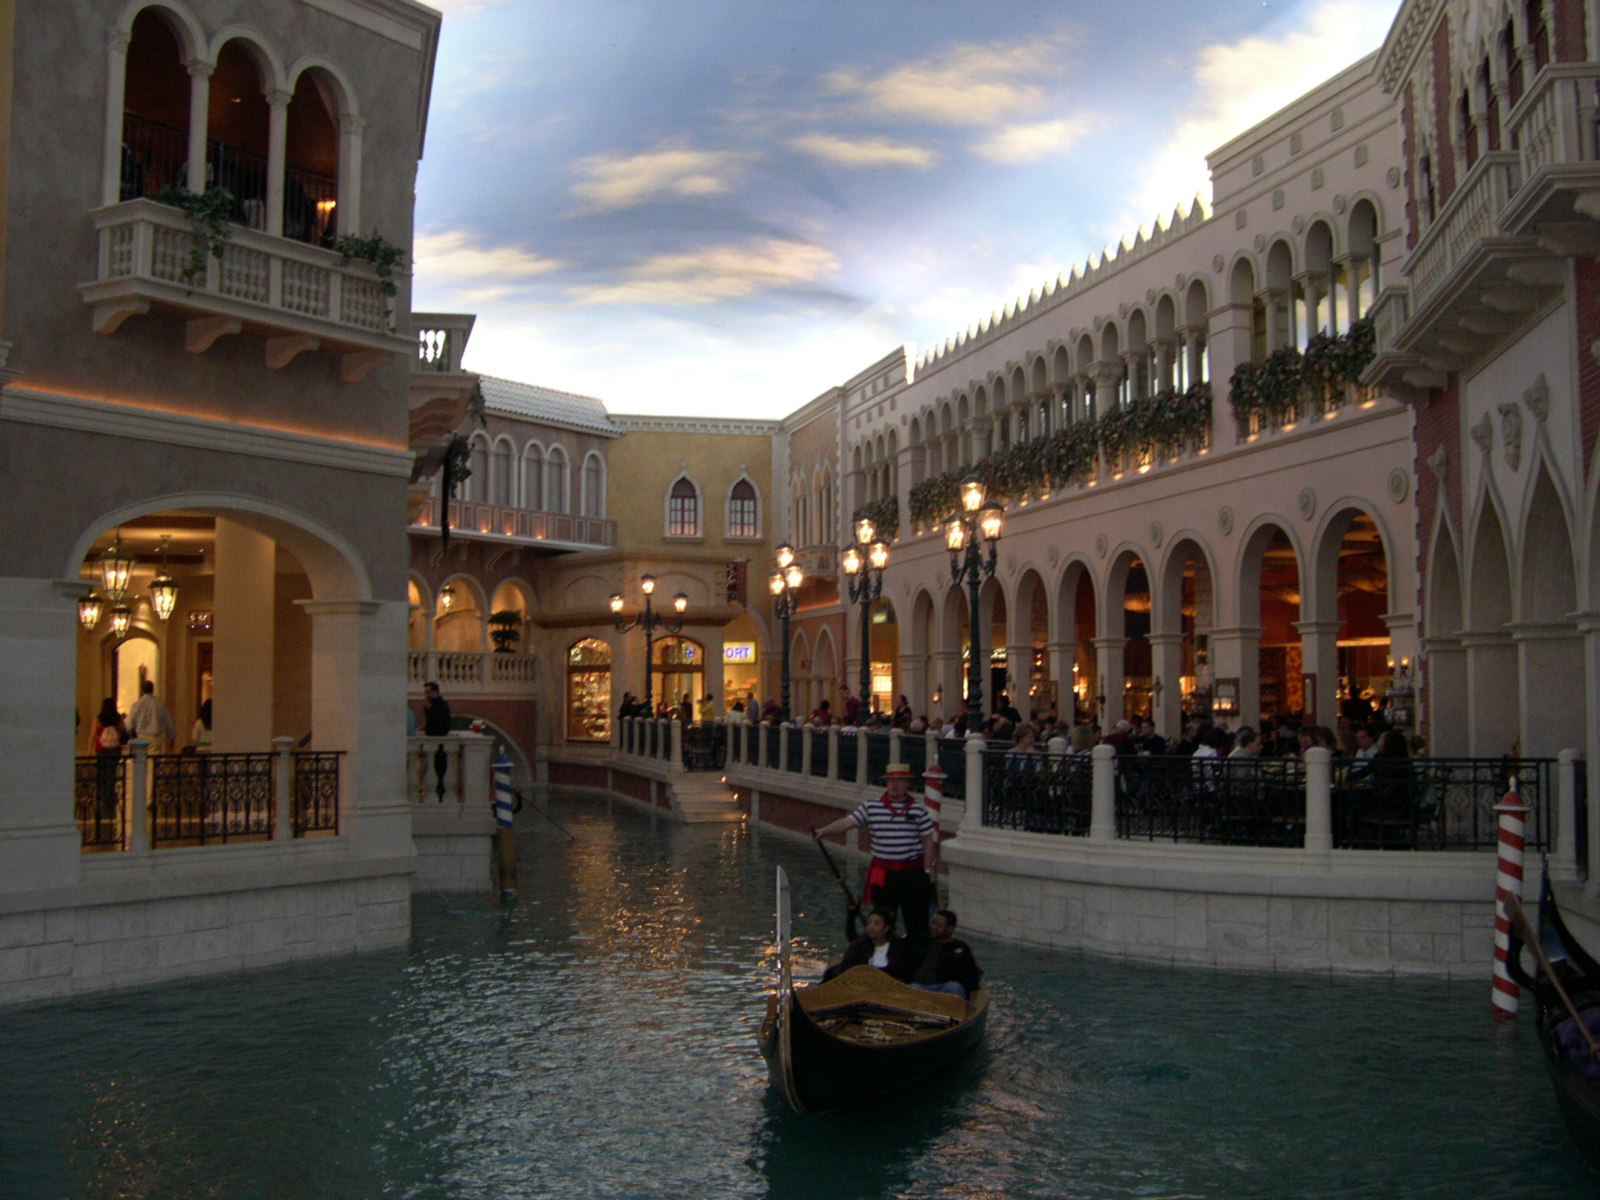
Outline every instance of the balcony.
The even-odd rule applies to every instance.
[[[451,507],[452,537],[542,547],[554,550],[579,550],[609,548],[616,545],[616,522],[608,519],[516,508],[480,502],[454,501]],[[441,503],[437,497],[428,497],[412,520],[413,531],[438,529]]]
[[[1562,220],[1574,210],[1573,201],[1600,190],[1600,104],[1597,100],[1600,72],[1591,63],[1548,66],[1508,116],[1506,133],[1510,143],[1519,147],[1525,189],[1509,218],[1517,228],[1530,220]]]
[[[220,260],[207,253],[201,274],[188,279],[194,231],[192,220],[180,210],[146,199],[133,199],[91,212],[98,243],[97,278],[78,289],[92,311],[95,331],[110,336],[131,316],[159,311],[185,322],[185,346],[191,353],[204,353],[221,337],[248,331],[265,339],[265,363],[278,370],[306,351],[320,351],[340,357],[340,378],[353,384],[390,357],[413,354],[412,343],[393,334],[390,301],[370,265],[354,262],[341,266],[338,253],[234,224]]]
[[[415,449],[447,441],[465,418],[477,376],[463,369],[462,360],[475,320],[472,314],[412,313],[412,324],[416,341],[416,357],[413,361],[410,388],[410,445]]]
[[[1491,353],[1543,304],[1550,290],[1565,282],[1565,266],[1535,235],[1507,232],[1504,215],[1522,185],[1523,163],[1518,152],[1498,151],[1484,154],[1474,165],[1412,253],[1404,269],[1410,284],[1403,294],[1387,289],[1375,312],[1377,354],[1362,382],[1418,397],[1421,389],[1443,386],[1447,372],[1464,370]]]
[[[453,696],[478,695],[531,698],[537,681],[535,654],[516,653],[425,650],[410,650],[408,654],[408,684],[418,695],[426,682],[438,682],[443,691]]]

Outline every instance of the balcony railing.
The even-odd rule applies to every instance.
[[[249,327],[268,336],[267,365],[279,368],[303,350],[331,349],[347,356],[342,377],[351,382],[387,355],[407,353],[411,347],[391,333],[392,317],[389,301],[371,267],[359,261],[341,265],[339,254],[234,224],[220,259],[206,253],[202,272],[189,277],[194,231],[190,218],[180,210],[147,199],[133,199],[91,213],[98,240],[97,276],[78,290],[94,310],[96,331],[111,334],[130,316],[159,308],[190,319],[186,345],[198,353],[218,338]]]
[[[122,850],[274,840],[285,827],[294,838],[339,832],[340,751],[291,751],[288,739],[278,739],[281,748],[271,753],[146,755],[144,742],[136,742],[134,754],[82,756],[76,759],[74,815],[84,850]],[[143,822],[134,819],[140,808],[129,799],[145,797]]]
[[[443,692],[476,693],[496,693],[521,696],[529,695],[536,680],[537,657],[532,654],[516,653],[413,650],[408,652],[408,683],[415,692],[430,681],[439,683]]]
[[[1542,170],[1568,163],[1593,162],[1600,158],[1600,129],[1596,129],[1600,108],[1597,98],[1600,74],[1591,63],[1552,65],[1541,71],[1533,87],[1510,112],[1507,123],[1508,144],[1519,146],[1524,179]]]
[[[1522,168],[1518,153],[1499,151],[1485,154],[1473,167],[1417,247],[1411,259],[1409,269],[1413,311],[1422,309],[1431,297],[1445,285],[1456,270],[1479,249],[1484,240],[1499,234],[1497,219],[1519,186]]]
[[[613,547],[616,541],[616,522],[608,519],[509,507],[481,502],[453,501],[451,507],[451,526],[453,534],[511,539],[534,543],[551,543],[564,547],[591,549]],[[413,527],[438,528],[441,500],[429,496],[414,521]]]

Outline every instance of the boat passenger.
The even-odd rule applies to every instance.
[[[920,990],[940,992],[967,998],[980,984],[982,973],[969,946],[954,936],[958,920],[952,910],[942,909],[935,912],[930,921],[928,937],[913,939],[909,937],[901,941],[922,950],[919,958],[913,950],[911,956],[916,964],[909,979],[911,986]]]
[[[825,982],[855,966],[868,965],[887,971],[903,981],[909,974],[902,950],[904,939],[894,940],[894,913],[880,909],[869,914],[865,922],[865,933],[851,941],[840,961],[828,967],[822,976]]]

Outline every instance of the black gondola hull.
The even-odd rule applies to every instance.
[[[871,1044],[833,1034],[809,1013],[795,990],[772,997],[758,1037],[773,1083],[798,1112],[821,1112],[864,1105],[881,1096],[947,1070],[979,1045],[985,1033],[989,1006],[987,991],[981,987],[966,1006],[966,1016],[950,1025],[895,1044]],[[869,967],[858,967],[839,979],[870,971],[899,994],[910,990]],[[812,1001],[825,994],[829,984],[811,990]],[[901,999],[884,986],[885,998],[891,1002]]]

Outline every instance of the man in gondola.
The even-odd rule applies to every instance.
[[[929,935],[914,939],[910,936],[901,940],[909,944],[903,952],[904,956],[917,964],[909,979],[911,986],[921,990],[941,992],[969,998],[979,985],[982,975],[969,945],[954,937],[958,919],[952,910],[942,909],[935,912],[929,923]]]
[[[814,839],[848,831],[852,826],[869,830],[872,854],[862,903],[900,913],[903,926],[909,930],[924,929],[933,905],[931,874],[935,860],[934,823],[927,808],[910,794],[911,769],[904,763],[890,763],[886,770],[886,789],[880,798],[866,802],[849,814],[812,831]]]

